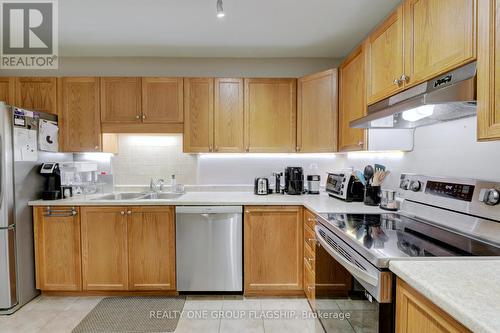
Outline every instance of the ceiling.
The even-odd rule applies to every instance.
[[[224,0],[225,19],[216,19],[216,0],[59,0],[59,12],[60,56],[138,56],[183,57],[344,57],[373,27],[395,7],[399,0]]]

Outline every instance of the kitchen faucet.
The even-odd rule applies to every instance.
[[[155,181],[153,178],[151,178],[150,183],[150,191],[153,192],[162,192],[164,188],[164,183],[165,183],[164,179],[159,179]],[[159,191],[158,189],[159,187]]]

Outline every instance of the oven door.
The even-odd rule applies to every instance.
[[[365,259],[327,228],[318,222],[315,229],[317,244],[315,251],[315,308],[318,317],[327,333],[336,332],[377,332],[382,333],[393,332],[394,316],[392,298],[393,292],[392,273],[380,270]]]

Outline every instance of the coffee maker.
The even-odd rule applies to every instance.
[[[304,184],[303,167],[287,167],[285,170],[285,193],[292,195],[299,195],[303,193],[304,188]]]
[[[40,170],[40,174],[45,177],[44,189],[42,193],[42,200],[56,200],[62,198],[61,187],[61,175],[60,170],[59,163],[49,162],[51,163],[42,163]]]

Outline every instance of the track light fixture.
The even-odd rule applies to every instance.
[[[223,1],[221,0],[217,0],[216,9],[217,9],[216,14],[217,12],[217,18],[220,18],[218,19],[225,17],[225,15],[223,7]]]

